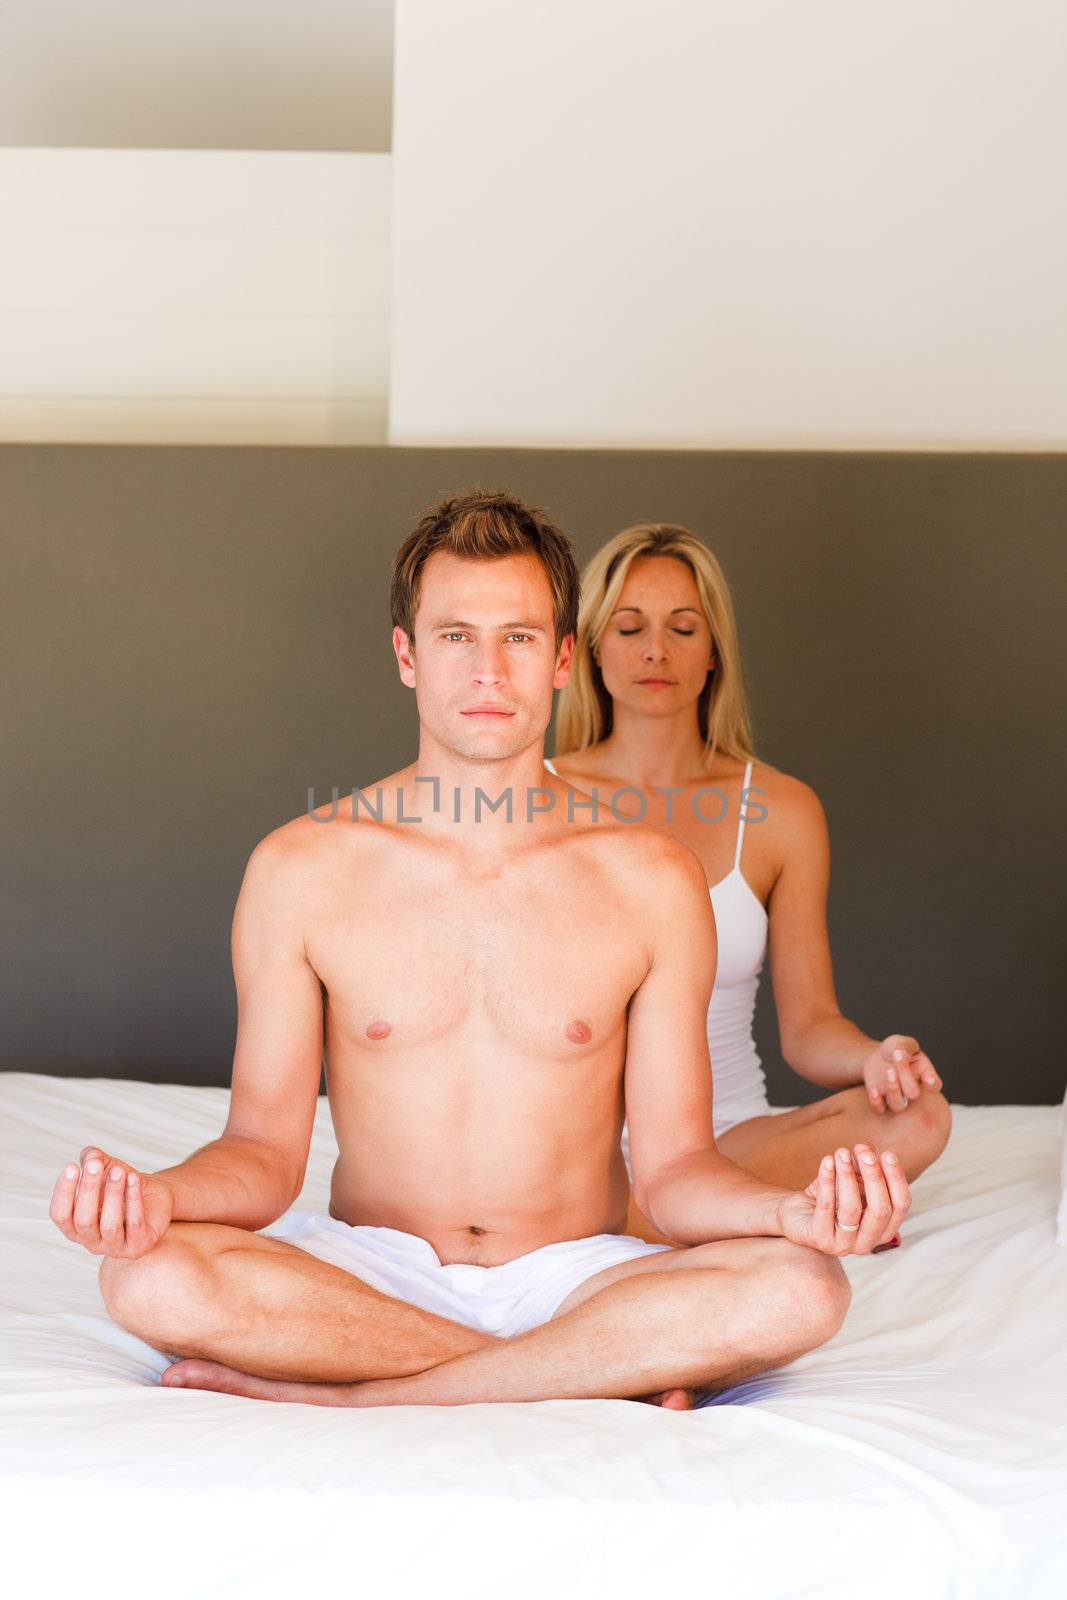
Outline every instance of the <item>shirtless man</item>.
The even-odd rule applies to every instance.
[[[50,1215],[65,1235],[100,1256],[104,1303],[117,1322],[162,1350],[181,1354],[162,1382],[280,1400],[359,1405],[620,1397],[684,1406],[691,1388],[721,1389],[814,1349],[841,1327],[851,1296],[838,1256],[868,1253],[895,1233],[911,1202],[902,1164],[860,1145],[795,1193],[752,1176],[716,1150],[704,1021],[716,963],[715,929],[702,867],[688,848],[653,828],[618,820],[542,768],[553,691],[568,680],[579,582],[568,541],[547,519],[506,495],[473,494],[435,506],[399,549],[392,574],[393,642],[403,682],[417,691],[419,759],[348,801],[289,821],[252,851],[235,911],[232,947],[239,1016],[229,1116],[223,1136],[175,1167],[149,1175],[91,1145],[57,1179]],[[338,1151],[328,1218],[289,1211],[303,1184],[324,1045]],[[637,1203],[678,1248],[622,1237],[629,1189],[619,1141],[626,1104]],[[259,1233],[286,1212],[287,1238]]]

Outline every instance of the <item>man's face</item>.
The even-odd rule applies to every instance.
[[[488,560],[465,559],[437,550],[423,566],[413,652],[404,631],[396,627],[392,637],[404,683],[414,687],[422,729],[447,750],[459,756],[492,760],[510,757],[543,737],[551,717],[553,690],[567,683],[574,637],[569,634],[556,652],[551,586],[541,561],[531,552]]]

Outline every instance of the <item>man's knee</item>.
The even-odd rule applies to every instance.
[[[694,1253],[707,1249],[709,1265],[729,1272],[743,1289],[743,1298],[735,1303],[738,1327],[746,1358],[768,1367],[793,1359],[827,1342],[842,1326],[851,1302],[851,1285],[839,1259],[782,1238],[758,1237],[726,1242],[739,1248],[723,1253],[721,1246],[693,1247]],[[700,1273],[694,1292],[705,1297],[710,1316],[696,1319],[716,1348],[724,1335],[721,1277],[714,1271]],[[684,1280],[688,1272],[669,1275]]]
[[[829,1340],[843,1324],[851,1304],[852,1292],[848,1277],[839,1259],[807,1246],[797,1245],[787,1240],[767,1240],[770,1247],[761,1266],[763,1291],[782,1319],[782,1325],[791,1330],[799,1349],[813,1349]]]
[[[159,1243],[145,1255],[132,1259],[104,1257],[99,1276],[101,1294],[109,1314],[119,1325],[147,1339],[165,1329],[170,1337],[199,1330],[211,1300],[210,1282],[212,1271],[210,1256],[190,1235],[197,1225],[172,1225]]]

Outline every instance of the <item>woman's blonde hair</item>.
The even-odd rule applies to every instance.
[[[582,573],[577,635],[569,682],[561,692],[558,709],[555,754],[562,755],[587,748],[607,737],[613,728],[613,705],[594,655],[616,606],[632,562],[641,556],[670,556],[684,563],[692,572],[710,633],[716,661],[699,696],[697,707],[699,731],[705,742],[705,759],[710,768],[717,751],[742,761],[754,758],[750,721],[743,681],[735,616],[726,577],[714,554],[691,532],[682,526],[660,523],[638,523],[619,532],[598,551]]]

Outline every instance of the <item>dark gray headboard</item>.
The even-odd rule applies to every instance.
[[[351,789],[410,760],[415,742],[413,695],[399,683],[389,640],[387,576],[394,547],[435,497],[475,485],[506,487],[553,513],[586,560],[601,539],[639,518],[678,521],[696,530],[722,559],[735,596],[759,753],[816,788],[829,814],[833,855],[829,924],[843,1010],[869,1032],[915,1031],[940,1067],[951,1099],[975,1102],[1050,1102],[1063,1096],[1064,742],[1063,606],[1067,583],[1067,457],[657,452],[0,446],[4,885],[1,1068],[204,1083],[228,1082],[235,1022],[228,928],[247,853],[267,831],[305,808],[307,787]],[[757,1032],[774,1102],[797,1103],[819,1095],[780,1063],[768,968],[761,989]]]

